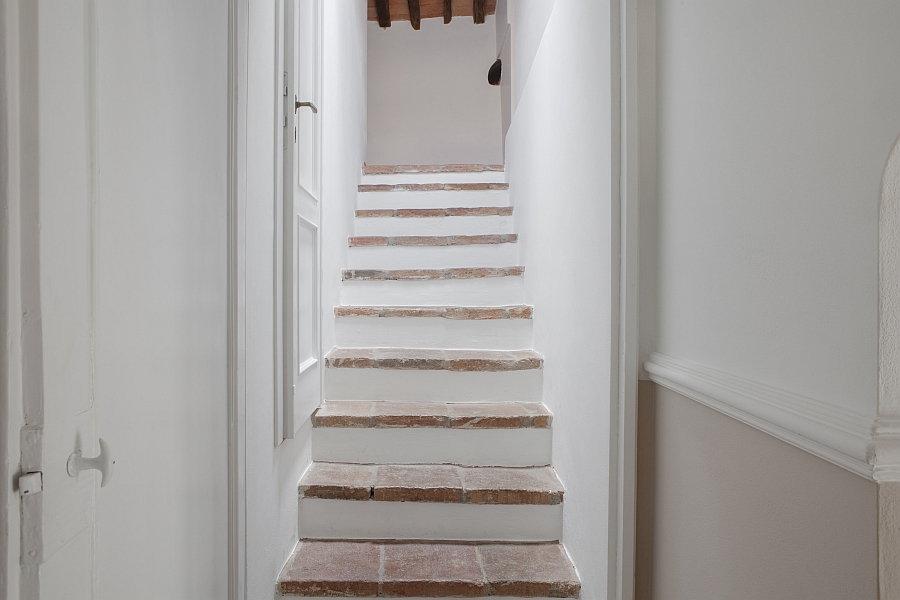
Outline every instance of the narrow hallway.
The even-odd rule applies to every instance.
[[[564,488],[551,465],[551,414],[541,402],[543,357],[532,349],[532,307],[524,304],[525,266],[520,264],[508,187],[502,165],[364,167],[347,267],[342,273],[342,305],[335,307],[337,346],[326,356],[325,403],[312,417],[312,464],[299,485],[299,524],[301,540],[278,580],[279,593],[290,596],[434,597],[438,596],[579,597],[580,581],[561,542]]]

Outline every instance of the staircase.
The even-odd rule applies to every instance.
[[[551,465],[551,415],[541,402],[543,358],[532,350],[532,308],[523,304],[525,268],[519,263],[513,213],[501,165],[447,165],[439,166],[364,167],[347,267],[342,274],[342,305],[335,308],[337,346],[325,358],[325,403],[312,417],[312,464],[299,484],[299,542],[277,582],[281,596],[423,597],[500,597],[577,598],[581,589],[576,572],[561,543],[564,489]]]

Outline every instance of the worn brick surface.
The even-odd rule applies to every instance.
[[[400,183],[398,184],[361,184],[357,187],[359,192],[391,192],[414,191],[473,191],[496,190],[506,190],[510,187],[508,183]]]
[[[467,502],[478,504],[529,504],[556,505],[562,502],[564,490],[552,467],[525,468],[478,467],[459,469],[464,481],[464,486]]]
[[[301,479],[298,489],[300,497],[311,498],[349,500],[369,500],[375,480],[376,467],[372,466],[342,463],[332,463],[314,462]]]
[[[373,415],[375,427],[391,428],[396,427],[450,427],[449,409],[447,404],[436,402],[400,402],[382,401],[374,403]]]
[[[395,209],[360,209],[355,211],[355,216],[359,218],[390,218],[395,216]]]
[[[448,173],[471,172],[491,172],[504,171],[504,165],[488,164],[447,164],[443,165],[365,165],[363,168],[363,174],[385,174],[408,173]]]
[[[524,275],[525,268],[521,265],[511,267],[487,268],[463,268],[429,269],[378,270],[372,269],[346,269],[342,271],[342,280],[373,281],[418,280],[463,279],[517,276]]]
[[[372,403],[363,401],[343,401],[335,402],[327,402],[312,414],[312,426],[317,427],[374,427],[374,420],[371,415],[372,411]]]
[[[461,503],[464,499],[463,487],[456,467],[444,465],[382,465],[377,467],[374,495],[375,501],[397,501],[455,503]]]
[[[305,541],[300,543],[279,578],[278,585],[279,592],[286,595],[315,596],[369,597],[378,595],[380,565],[382,546],[375,543],[330,541],[326,542],[312,541]]]
[[[427,208],[417,209],[413,208],[395,209],[360,209],[355,211],[355,217],[360,218],[383,218],[387,217],[400,218],[432,218],[460,216],[464,217],[485,216],[512,216],[514,207],[507,206],[505,207],[461,207],[439,208]]]
[[[572,564],[564,553],[561,546],[556,544],[498,544],[479,546],[482,564],[487,580],[490,595],[501,596],[534,597],[577,598],[580,591],[580,584]]]
[[[466,306],[336,306],[333,313],[337,317],[424,317],[442,318],[458,320],[528,319],[532,319],[532,306],[512,306],[490,307]]]
[[[430,402],[397,402],[381,401],[373,402],[329,401],[314,414],[313,427],[448,427],[465,429],[488,428],[550,428],[553,415],[540,403],[452,403]]]
[[[476,547],[472,545],[440,544],[386,544],[384,548],[384,568],[382,588],[384,596],[401,597],[405,596],[438,597],[454,596],[463,597],[475,597],[484,595],[485,590],[484,577],[479,564]]]
[[[348,238],[350,247],[399,246],[445,246],[468,245],[490,245],[517,242],[517,234],[486,234],[484,235],[422,236],[356,236]]]
[[[446,370],[458,372],[494,372],[541,369],[543,358],[532,350],[503,351],[494,350],[408,349],[404,348],[334,348],[326,357],[326,368],[373,368],[395,370]]]
[[[450,418],[452,427],[461,428],[511,428],[530,427],[547,428],[550,424],[550,413],[539,403],[516,403],[498,402],[496,403],[462,403],[449,405]]]

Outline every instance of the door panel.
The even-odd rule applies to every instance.
[[[283,357],[284,371],[283,438],[291,438],[321,401],[321,350],[319,327],[320,299],[320,236],[318,231],[320,220],[320,121],[320,29],[321,7],[320,0],[286,0],[284,6],[284,67],[286,92],[284,106],[285,122],[283,171],[284,177],[283,192]],[[297,102],[310,102],[313,106],[297,106]]]
[[[94,476],[91,471],[71,478],[65,470],[69,454],[80,449],[87,457],[95,454],[96,439],[93,399],[93,297],[92,266],[93,234],[93,160],[90,116],[93,99],[93,3],[89,1],[42,0],[26,8],[26,19],[34,18],[37,31],[37,91],[38,157],[40,288],[43,390],[42,480],[42,561],[39,572],[41,594],[43,598],[63,597],[78,600],[91,598],[91,586],[94,570]],[[53,596],[54,590],[65,590],[65,594]]]

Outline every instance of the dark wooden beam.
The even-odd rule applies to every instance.
[[[387,28],[391,26],[391,21],[389,0],[375,0],[375,4],[377,13],[378,21],[380,27]]]
[[[420,23],[421,21],[419,0],[408,0],[408,4],[410,19],[411,24],[414,30],[420,30]]]
[[[443,0],[443,14],[444,24],[448,24],[451,22],[453,14],[452,5],[452,0]]]
[[[475,24],[483,24],[485,21],[485,0],[473,0],[473,18]]]

